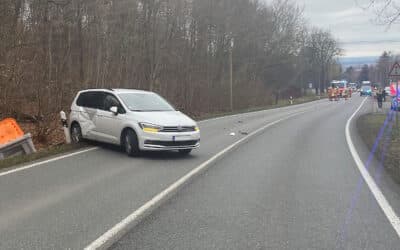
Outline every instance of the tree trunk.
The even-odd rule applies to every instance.
[[[82,84],[84,81],[84,67],[83,63],[84,59],[83,37],[83,33],[82,28],[83,30],[82,23],[82,9],[82,4],[81,0],[78,0],[77,11],[77,16],[78,20],[77,25],[78,30],[79,56],[79,79]]]

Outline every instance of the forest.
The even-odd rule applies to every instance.
[[[90,88],[126,88],[150,90],[161,94],[178,109],[195,116],[272,105],[289,96],[298,97],[305,94],[305,90],[311,82],[318,93],[322,93],[332,79],[340,76],[342,70],[336,58],[343,53],[338,42],[329,31],[315,28],[304,18],[302,8],[291,0],[276,0],[269,4],[255,0],[1,0],[0,8],[0,118],[13,117],[22,122],[30,122],[33,126],[35,139],[45,143],[58,123],[58,113],[62,110],[68,111],[72,100],[78,90]]]

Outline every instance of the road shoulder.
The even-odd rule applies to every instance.
[[[370,102],[373,100],[368,100],[366,103],[355,116],[353,120],[350,125],[351,139],[355,146],[360,158],[364,164],[368,162],[370,163],[366,167],[367,171],[381,191],[384,196],[390,204],[395,213],[398,215],[400,214],[400,185],[397,184],[387,171],[384,171],[383,167],[377,159],[371,153],[372,149],[364,142],[360,133],[357,127],[357,121],[363,116],[367,114],[372,112]],[[378,136],[375,134],[375,138]]]

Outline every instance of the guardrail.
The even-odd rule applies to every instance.
[[[0,145],[0,160],[1,160],[8,157],[20,155],[24,155],[35,153],[36,151],[32,141],[31,134],[28,133],[18,139],[2,145]]]
[[[0,160],[8,157],[26,154],[30,154],[36,152],[36,150],[32,141],[32,137],[29,133],[24,135],[24,133],[15,120],[11,118],[8,118],[0,121]]]

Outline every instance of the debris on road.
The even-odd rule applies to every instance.
[[[240,131],[238,132],[242,135],[248,135],[250,133],[245,131],[244,131]]]

